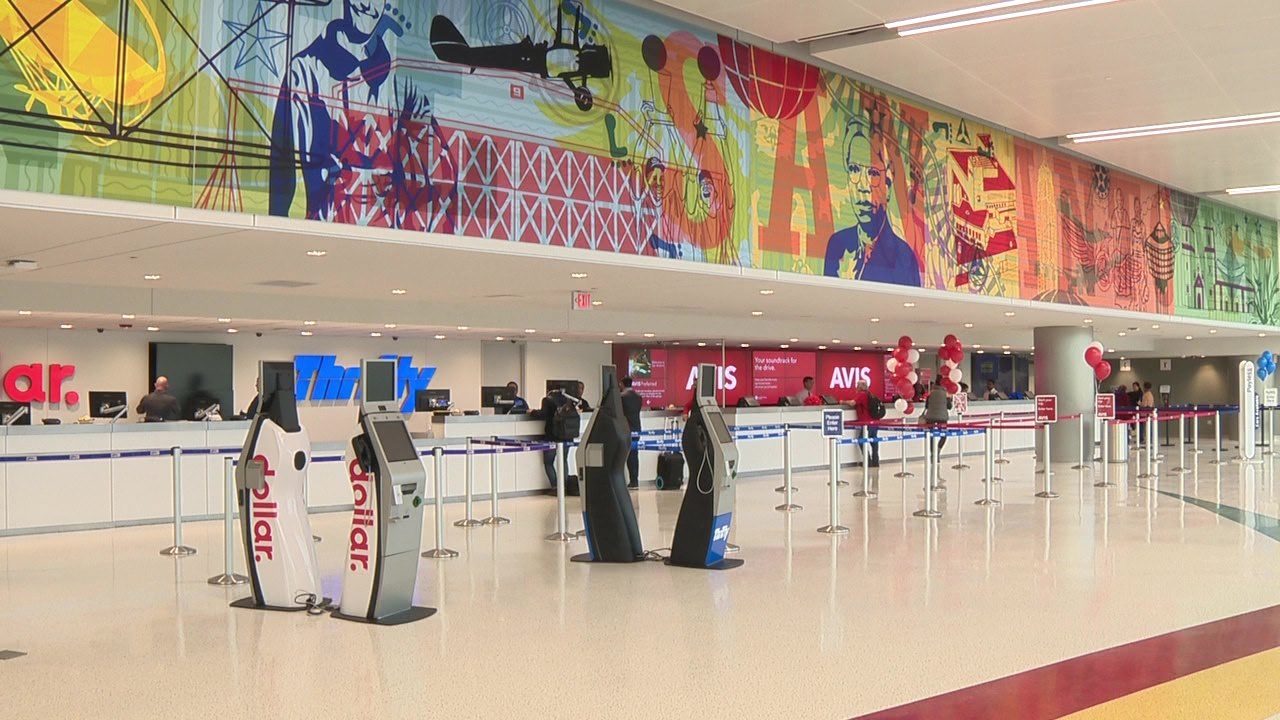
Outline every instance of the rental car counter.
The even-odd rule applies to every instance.
[[[0,427],[0,535],[162,522],[172,518],[173,463],[170,448],[184,448],[180,467],[184,518],[209,518],[223,513],[224,458],[238,456],[250,423],[246,421],[139,424],[135,423]],[[427,497],[434,491],[429,453],[434,446],[446,446],[447,497],[459,498],[465,490],[465,449],[467,437],[483,441],[495,437],[541,440],[543,423],[524,416],[433,416],[429,432],[415,432],[415,442],[428,464]],[[315,443],[307,490],[308,505],[314,510],[350,509],[353,499],[342,461],[345,443]],[[547,488],[540,452],[504,453],[498,456],[500,494],[526,493]],[[819,424],[821,407],[728,408],[723,413],[729,426],[739,431],[762,425]],[[739,472],[745,475],[772,474],[782,470],[782,437],[759,439],[739,439]],[[794,430],[791,440],[795,470],[827,465],[826,448],[817,430]],[[641,424],[647,440],[659,441],[665,433],[675,445],[678,439],[679,411],[644,411]],[[999,411],[1028,413],[1033,409],[1031,401],[971,402],[968,418]],[[474,490],[478,498],[489,491],[491,455],[480,453],[474,459]],[[1033,435],[1028,429],[1005,432],[1005,451],[1033,448]],[[641,452],[641,479],[650,483],[656,475],[657,452]],[[902,443],[890,441],[887,431],[881,451],[881,464],[899,459]],[[841,463],[852,464],[859,460],[853,445],[841,446]],[[915,440],[906,445],[910,459],[923,456],[923,441]],[[980,453],[981,438],[966,438],[966,452]],[[890,407],[885,422],[900,420],[900,415]],[[425,426],[421,421],[410,424],[415,430]],[[845,410],[846,420],[853,420],[854,412]],[[955,444],[948,442],[947,453],[954,453]]]

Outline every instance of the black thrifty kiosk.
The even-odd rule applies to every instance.
[[[433,616],[435,609],[412,605],[417,575],[423,516],[422,494],[426,484],[426,473],[397,402],[396,360],[362,360],[361,370],[360,434],[354,437],[346,465],[355,499],[341,603],[333,618],[384,625],[400,625]]]
[[[645,559],[634,509],[626,485],[625,466],[631,443],[630,428],[623,414],[615,366],[602,366],[602,397],[583,434],[577,453],[583,518],[589,552],[572,558],[580,562],[630,563]]]
[[[683,430],[682,445],[690,480],[679,512],[670,556],[666,564],[705,569],[729,569],[741,566],[744,560],[724,558],[730,531],[735,491],[734,485],[738,452],[715,398],[717,378],[716,365],[700,364],[697,376],[697,399]]]

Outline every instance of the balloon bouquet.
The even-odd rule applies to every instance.
[[[960,389],[959,384],[964,375],[958,366],[963,358],[963,347],[955,335],[949,333],[944,339],[944,344],[938,354],[942,364],[938,372],[940,385],[951,395],[957,394]]]
[[[1084,359],[1087,365],[1093,370],[1096,381],[1100,383],[1106,380],[1112,374],[1112,367],[1109,361],[1103,360],[1104,345],[1098,341],[1094,341],[1087,346],[1084,352]]]
[[[1268,377],[1276,372],[1277,366],[1275,357],[1270,350],[1264,350],[1256,362],[1256,374],[1259,381],[1265,381]]]
[[[918,375],[915,366],[919,359],[919,352],[913,348],[913,339],[905,335],[899,338],[898,344],[886,361],[886,367],[892,378],[891,387],[898,393],[899,397],[894,403],[894,407],[899,411],[907,415],[911,414],[914,410],[914,386],[918,379]]]

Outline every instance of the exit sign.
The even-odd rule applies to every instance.
[[[592,294],[588,291],[573,291],[571,301],[571,305],[574,310],[590,310],[592,307]]]

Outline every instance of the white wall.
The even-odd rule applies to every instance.
[[[251,334],[150,333],[145,331],[43,330],[0,329],[0,373],[16,364],[39,363],[55,363],[76,365],[76,374],[63,390],[75,390],[81,398],[77,405],[32,406],[35,421],[48,417],[70,422],[88,414],[88,391],[127,391],[130,405],[129,421],[136,419],[131,409],[150,388],[148,350],[150,342],[220,343],[233,345],[234,411],[242,410],[254,396],[259,360],[292,360],[297,353],[336,354],[338,364],[350,367],[363,359],[386,354],[412,355],[415,366],[433,365],[437,368],[430,387],[449,389],[458,408],[478,409],[481,384],[501,384],[520,377],[520,352],[526,352],[526,395],[535,408],[548,378],[580,378],[586,383],[588,397],[594,404],[599,395],[599,366],[611,362],[609,345],[589,343],[531,343],[525,347],[508,343],[483,344],[477,339],[441,340],[316,336],[312,337],[269,335],[259,338]],[[350,404],[300,402],[300,417],[315,442],[343,441],[350,436],[355,422],[355,407]],[[428,417],[420,414],[411,421],[413,431],[427,431]],[[8,400],[0,387],[0,399]]]

